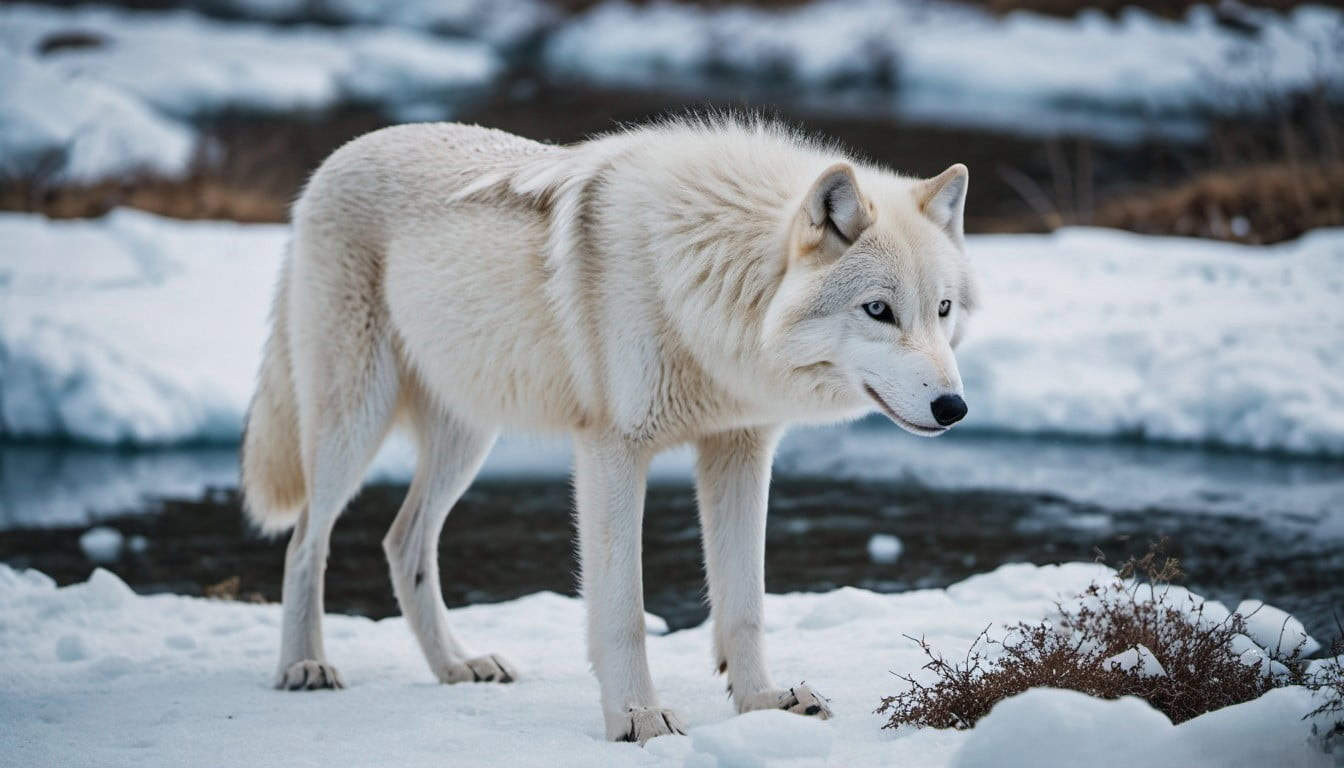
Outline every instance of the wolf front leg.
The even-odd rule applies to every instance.
[[[582,575],[582,589],[587,608],[589,657],[600,686],[607,738],[642,743],[655,736],[684,733],[684,727],[676,713],[659,707],[646,657],[642,578],[641,537],[648,452],[617,438],[582,437],[576,441],[575,478]]]
[[[765,526],[771,463],[780,431],[774,427],[723,432],[703,438],[698,442],[697,489],[714,632],[714,648],[717,670],[728,677],[728,689],[739,712],[763,709],[779,709],[826,719],[832,715],[827,701],[804,683],[787,688],[776,688],[765,666],[763,642],[764,560]]]

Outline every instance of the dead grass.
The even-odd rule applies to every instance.
[[[1332,658],[1303,682],[1306,687],[1316,692],[1320,705],[1305,717],[1320,719],[1324,724],[1318,723],[1312,724],[1316,734],[1329,749],[1344,748],[1344,623],[1337,618],[1336,625],[1338,632],[1329,652]]]
[[[1056,620],[1008,627],[1003,639],[993,639],[988,628],[980,634],[962,658],[949,660],[921,638],[913,638],[927,658],[923,670],[934,673],[933,683],[923,682],[914,675],[897,675],[907,686],[905,691],[883,699],[877,713],[889,715],[885,728],[912,726],[965,729],[973,727],[997,702],[1036,687],[1070,688],[1100,698],[1141,697],[1177,724],[1213,710],[1255,699],[1278,685],[1310,684],[1335,693],[1315,715],[1341,712],[1339,664],[1329,674],[1306,678],[1299,663],[1283,676],[1262,675],[1260,666],[1243,663],[1231,644],[1234,637],[1245,632],[1245,623],[1236,613],[1223,621],[1204,616],[1202,604],[1189,597],[1178,599],[1164,585],[1180,575],[1178,562],[1163,555],[1159,544],[1146,555],[1123,565],[1112,583],[1090,585],[1076,605],[1059,605]],[[1166,674],[1147,677],[1140,668],[1123,669],[1108,659],[1141,645],[1150,650]]]
[[[1250,243],[1272,243],[1294,238],[1314,228],[1344,225],[1344,163],[1326,165],[1272,164],[1204,173],[1185,183],[1169,189],[1119,198],[1101,205],[1090,223],[1144,233],[1201,237]]]
[[[245,222],[282,222],[287,220],[289,197],[262,189],[240,186],[221,179],[199,175],[185,180],[146,179],[137,181],[111,182],[92,185],[50,187],[27,180],[0,186],[0,209],[42,213],[51,218],[83,218],[100,216],[119,206],[131,207],[170,217],[184,219],[218,219]]]

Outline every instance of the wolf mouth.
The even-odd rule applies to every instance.
[[[899,416],[877,393],[871,386],[865,383],[864,388],[866,392],[880,407],[887,416],[904,429],[920,436],[935,436],[947,431],[947,427],[929,427],[915,424]]]

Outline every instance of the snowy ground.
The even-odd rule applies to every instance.
[[[782,11],[736,6],[711,8],[662,2],[632,4],[621,0],[608,0],[551,35],[545,53],[549,66],[580,78],[636,86],[702,83],[720,78],[778,87],[798,86],[817,99],[834,101],[850,89],[866,110],[885,108],[904,117],[1051,133],[1079,130],[1121,140],[1137,138],[1162,123],[1179,130],[1204,113],[1254,109],[1276,94],[1309,89],[1319,82],[1338,92],[1344,88],[1344,13],[1319,7],[1300,7],[1285,16],[1238,6],[1237,19],[1256,31],[1250,34],[1219,22],[1209,7],[1195,7],[1180,21],[1164,20],[1132,7],[1113,20],[1093,10],[1070,20],[1017,11],[998,18],[976,7],[935,1],[820,0]]]
[[[0,567],[0,721],[5,722],[0,761],[10,765],[127,766],[206,764],[226,754],[230,763],[263,766],[355,764],[561,766],[632,765],[668,766],[857,765],[979,766],[1308,766],[1329,764],[1309,741],[1309,724],[1299,718],[1314,706],[1305,690],[1287,689],[1176,726],[1138,699],[1103,702],[1070,692],[1039,689],[1005,702],[972,731],[884,731],[873,708],[902,685],[888,673],[917,673],[923,657],[901,634],[925,635],[936,648],[963,649],[986,625],[1041,619],[1058,596],[1072,594],[1109,573],[1098,565],[1010,565],[944,589],[883,596],[856,589],[766,597],[767,645],[779,681],[806,681],[830,697],[837,718],[823,723],[775,711],[735,717],[712,668],[708,626],[648,639],[651,664],[664,703],[681,711],[690,727],[689,736],[657,739],[645,748],[603,741],[595,682],[584,661],[581,602],[546,592],[505,603],[452,610],[452,623],[474,648],[505,654],[522,669],[521,681],[511,686],[435,684],[403,620],[328,616],[328,652],[351,686],[346,691],[294,694],[267,687],[278,642],[279,607],[166,596],[138,597],[110,572],[96,570],[88,582],[58,589],[41,574]]]
[[[1322,230],[1280,246],[1253,247],[1074,228],[1051,235],[972,236],[967,244],[984,289],[984,305],[958,355],[971,412],[960,431],[1062,434],[1199,443],[1312,455],[1344,457],[1344,230]],[[55,221],[33,214],[0,213],[0,283],[1,435],[8,438],[59,438],[95,444],[147,445],[236,440],[258,365],[274,278],[286,235],[283,226],[177,221],[125,209],[98,220]]]
[[[0,171],[7,175],[44,175],[50,181],[91,182],[144,171],[167,176],[182,175],[201,148],[188,121],[226,111],[284,113],[318,110],[349,103],[374,105],[408,117],[444,118],[454,100],[489,83],[502,69],[501,59],[487,44],[442,38],[402,27],[277,27],[259,23],[214,21],[190,12],[152,12],[93,7],[69,9],[17,4],[0,6],[0,78],[10,84],[0,94]],[[49,48],[54,41],[82,39],[94,44]]]

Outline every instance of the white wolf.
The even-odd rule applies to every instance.
[[[689,442],[698,450],[696,478],[717,663],[739,711],[773,708],[828,718],[828,701],[806,685],[777,686],[767,668],[762,640],[764,530],[772,453],[784,423],[850,420],[876,409],[916,435],[938,435],[967,412],[953,351],[977,298],[963,246],[963,208],[969,175],[960,164],[927,181],[902,177],[760,121],[713,118],[665,122],[562,147],[545,145],[494,130],[454,124],[407,125],[374,132],[339,149],[316,171],[293,211],[293,242],[279,278],[273,321],[244,440],[243,479],[250,516],[266,531],[294,527],[285,561],[283,634],[276,685],[290,690],[343,686],[326,658],[320,629],[325,565],[332,526],[390,427],[401,421],[417,438],[418,466],[407,497],[384,541],[398,602],[438,680],[511,682],[518,672],[498,655],[473,656],[449,631],[437,566],[437,540],[450,509],[469,485],[501,428],[570,433],[575,445],[575,488],[590,662],[598,679],[608,738],[637,741],[684,730],[680,718],[661,706],[646,663],[640,542],[646,469],[655,452]]]

